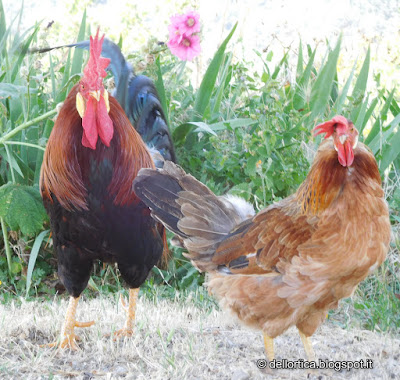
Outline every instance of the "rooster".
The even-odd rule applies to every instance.
[[[167,162],[162,171],[142,169],[134,181],[135,192],[150,208],[154,217],[178,236],[188,251],[187,256],[199,270],[209,272],[208,287],[223,307],[230,309],[242,322],[263,331],[266,354],[270,361],[274,358],[273,339],[293,325],[297,327],[309,360],[316,358],[309,338],[323,322],[329,309],[337,308],[339,300],[352,294],[357,285],[385,261],[391,231],[387,206],[376,161],[370,150],[358,140],[358,132],[352,122],[340,115],[316,127],[315,134],[326,133],[325,139],[320,145],[308,175],[295,194],[266,208],[254,216],[249,216],[249,211],[234,199],[217,197],[204,185],[173,163]]]
[[[90,57],[79,83],[74,86],[63,104],[47,144],[41,171],[40,185],[43,201],[50,218],[54,246],[58,257],[58,275],[71,296],[61,336],[59,347],[77,349],[74,327],[90,327],[94,322],[83,323],[75,321],[75,313],[80,295],[87,285],[94,260],[117,263],[122,277],[129,286],[129,302],[125,327],[117,332],[115,336],[129,336],[133,334],[136,301],[140,285],[144,282],[149,272],[162,256],[165,239],[164,228],[150,217],[150,209],[133,193],[132,182],[140,168],[155,168],[151,156],[140,136],[132,126],[120,105],[104,88],[103,82],[110,60],[101,56],[103,37],[99,40],[99,29],[95,37],[90,39]]]
[[[168,160],[176,162],[176,157],[173,143],[158,93],[152,80],[144,75],[135,76],[131,63],[127,62],[118,45],[106,38],[105,37],[102,48],[102,56],[109,59],[109,65],[105,68],[111,71],[114,77],[115,88],[113,95],[124,110],[131,123],[139,133],[147,146],[159,152],[164,158],[155,162],[157,167],[162,167],[164,160]],[[31,52],[37,52],[42,53],[61,48],[68,47],[74,47],[82,49],[89,49],[89,41],[82,41],[76,43],[40,49],[32,49]]]

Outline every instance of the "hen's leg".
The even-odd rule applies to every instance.
[[[114,335],[114,339],[125,336],[133,336],[133,329],[135,320],[136,308],[137,299],[139,291],[139,287],[135,289],[129,289],[129,302],[127,306],[121,294],[120,299],[122,306],[127,313],[127,317],[124,328],[115,332]]]
[[[315,361],[315,354],[313,349],[312,346],[310,337],[305,335],[302,331],[299,330],[299,334],[301,338],[303,344],[307,357],[308,361]]]
[[[269,337],[266,333],[267,332],[263,332],[264,340],[264,344],[267,357],[269,361],[272,361],[274,358],[274,353],[273,338]]]
[[[80,340],[79,336],[75,335],[74,330],[75,327],[87,327],[91,326],[95,323],[94,321],[86,322],[80,322],[76,321],[75,317],[77,305],[80,297],[75,298],[71,296],[67,310],[66,315],[61,334],[61,340],[51,343],[46,346],[53,347],[57,346],[60,348],[68,348],[72,350],[77,350],[78,348],[76,341]]]

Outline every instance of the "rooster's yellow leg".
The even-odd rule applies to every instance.
[[[308,361],[315,361],[315,355],[311,342],[310,337],[308,337],[303,333],[299,330],[299,334],[301,338],[303,344],[307,357]]]
[[[64,323],[61,334],[61,340],[43,346],[53,347],[57,346],[60,348],[68,348],[71,350],[77,350],[78,348],[76,341],[81,339],[74,333],[74,327],[87,327],[91,326],[95,323],[94,321],[86,322],[79,322],[75,320],[76,309],[80,297],[75,298],[71,296],[69,302]]]
[[[134,289],[129,289],[129,303],[127,307],[121,294],[120,298],[121,303],[127,314],[127,317],[124,328],[115,332],[114,335],[114,339],[121,337],[128,336],[128,337],[133,335],[133,329],[135,321],[136,307],[137,300],[139,291],[139,288]]]
[[[267,357],[269,361],[272,361],[274,358],[274,353],[273,338],[269,337],[265,332],[263,332],[264,340],[264,344]]]

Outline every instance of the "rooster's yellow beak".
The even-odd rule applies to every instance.
[[[84,115],[86,108],[86,102],[84,98],[79,91],[76,96],[76,107],[78,112],[82,119]],[[90,91],[89,94],[91,96],[98,102],[99,102],[101,97],[101,93],[100,90],[96,90],[98,91]],[[111,111],[110,110],[109,100],[108,91],[104,90],[103,96],[106,106],[107,112]]]
[[[98,91],[89,91],[89,95],[96,99],[98,102],[100,99],[100,90],[96,90]]]

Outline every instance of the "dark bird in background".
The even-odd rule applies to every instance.
[[[147,146],[160,152],[164,159],[176,162],[176,157],[172,140],[168,126],[157,91],[152,80],[146,76],[142,75],[136,76],[130,63],[126,61],[118,45],[108,39],[104,39],[102,50],[102,56],[109,59],[110,63],[106,69],[110,70],[114,76],[115,90],[112,94],[124,110],[131,123],[139,133]],[[84,41],[71,44],[41,49],[34,49],[30,51],[43,53],[55,49],[67,47],[73,47],[89,50],[89,41]],[[162,166],[162,161],[157,161],[155,166]]]
[[[234,198],[217,197],[204,185],[173,163],[167,161],[162,170],[142,169],[134,181],[135,192],[150,208],[154,217],[178,236],[188,251],[187,256],[199,270],[209,272],[209,288],[223,306],[231,310],[244,323],[262,330],[268,360],[274,359],[273,339],[292,326],[297,326],[309,360],[314,360],[314,352],[309,338],[324,321],[329,310],[337,307],[340,299],[350,296],[360,282],[382,264],[388,250],[391,231],[387,204],[384,197],[379,170],[374,156],[366,146],[358,141],[358,132],[353,123],[342,116],[337,116],[330,121],[315,127],[316,134],[323,133],[330,138],[321,143],[307,177],[296,193],[266,208],[253,217],[249,211],[251,206]]]
[[[53,241],[58,260],[58,275],[71,297],[62,331],[60,347],[77,348],[74,327],[88,327],[95,322],[80,323],[75,320],[76,309],[81,292],[87,287],[94,259],[117,264],[122,277],[129,287],[129,303],[125,327],[117,332],[117,336],[130,336],[133,332],[136,301],[140,285],[144,282],[149,272],[162,256],[166,240],[164,227],[151,218],[149,209],[134,193],[132,183],[140,168],[155,168],[154,164],[147,148],[140,136],[131,124],[117,100],[104,89],[103,83],[110,60],[101,56],[104,35],[100,40],[98,30],[95,38],[90,37],[90,57],[79,83],[74,86],[64,102],[51,133],[44,156],[41,172],[40,185],[43,201],[50,218]]]

